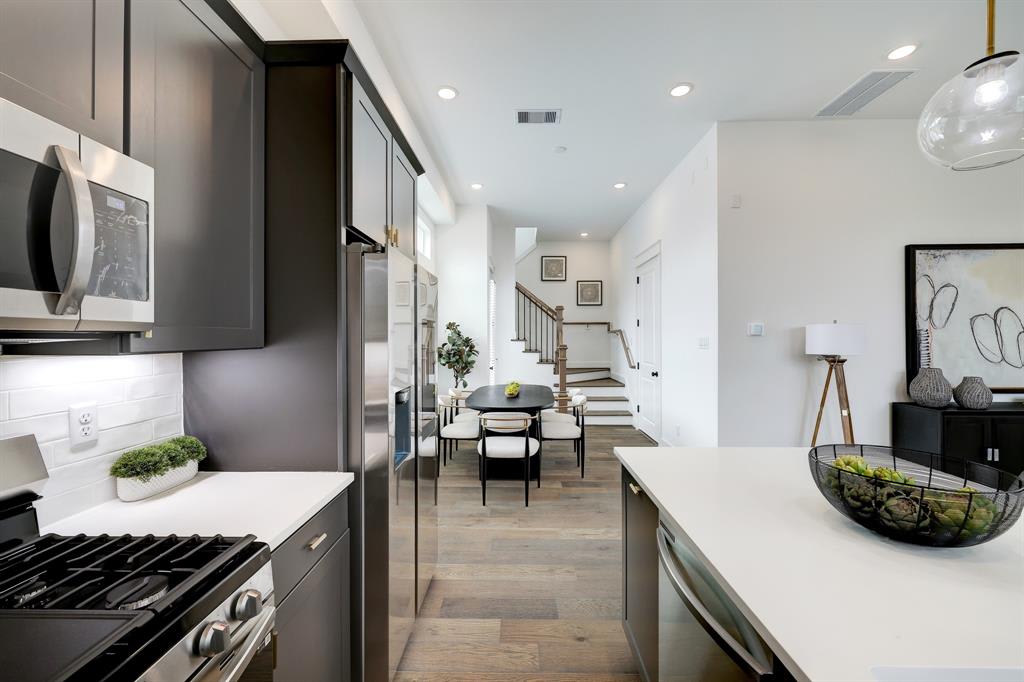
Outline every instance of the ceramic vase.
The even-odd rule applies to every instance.
[[[161,475],[152,477],[147,481],[143,481],[133,478],[116,478],[116,488],[119,499],[126,502],[137,501],[160,493],[182,484],[194,478],[198,472],[198,462],[193,459],[182,465],[172,469]]]
[[[950,383],[946,380],[941,369],[937,368],[921,368],[918,374],[911,382],[909,388],[910,396],[917,404],[928,407],[944,407],[951,401],[953,393]]]
[[[981,410],[989,409],[993,401],[993,394],[980,377],[974,376],[963,377],[961,382],[953,391],[953,397],[959,406],[966,409]]]

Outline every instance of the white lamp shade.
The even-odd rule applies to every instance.
[[[866,342],[864,325],[854,324],[825,323],[806,325],[805,348],[805,354],[819,356],[850,356],[863,354]]]

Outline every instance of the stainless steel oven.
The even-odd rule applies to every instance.
[[[154,169],[6,100],[0,99],[0,330],[43,333],[142,331],[152,328],[154,319]]]

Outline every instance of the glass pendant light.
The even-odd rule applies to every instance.
[[[975,62],[941,87],[925,106],[918,123],[918,141],[922,150],[931,161],[954,170],[976,170],[1005,164],[1024,157],[1024,61],[1017,51],[995,52],[995,0],[988,0],[988,37],[987,56]]]

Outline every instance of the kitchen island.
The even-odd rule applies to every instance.
[[[657,517],[679,537],[791,675],[800,680],[828,681],[893,680],[1024,680],[1024,521],[989,543],[973,547],[936,549],[897,543],[863,528],[834,510],[818,491],[809,473],[806,448],[615,448],[623,467],[625,512],[629,513],[630,496],[649,499]],[[648,557],[652,541],[643,529],[635,542],[629,537],[638,527],[625,520],[624,563],[644,569],[657,559]],[[626,574],[625,610],[639,618],[659,607],[634,603],[651,595],[630,595],[632,582]],[[644,622],[633,622],[626,627],[644,633]],[[628,556],[638,550],[645,556]]]

